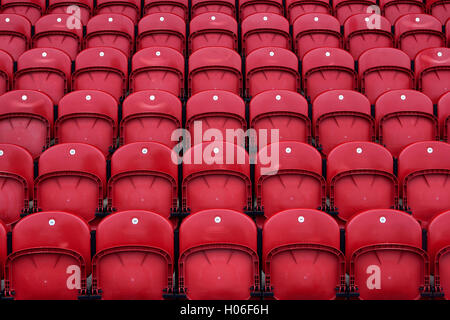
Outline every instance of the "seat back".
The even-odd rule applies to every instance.
[[[44,14],[46,4],[46,0],[33,0],[29,1],[15,0],[3,0],[2,3],[2,13],[9,14],[17,14],[27,18],[31,23],[33,26],[39,18]]]
[[[342,48],[343,45],[342,40],[342,36],[340,32],[340,25],[338,20],[334,17],[326,13],[314,12],[316,13],[306,13],[298,17],[293,23],[293,36],[294,50],[298,57],[302,60],[304,56],[308,51],[321,47],[329,47]],[[323,7],[316,4],[321,8]]]
[[[132,94],[126,97],[122,106],[122,118],[120,130],[120,145],[141,141],[151,141],[161,143],[170,147],[173,147],[179,142],[172,139],[172,135],[176,129],[181,128],[182,118],[182,105],[180,100],[174,95],[168,92],[160,90],[143,90]]]
[[[251,289],[259,289],[259,266],[257,254],[257,230],[255,224],[248,216],[236,211],[224,209],[212,209],[202,211],[190,216],[183,221],[180,228],[179,284],[181,292],[186,293],[188,299],[196,300],[201,299],[223,299],[242,300],[251,298]]]
[[[75,24],[80,22],[82,26],[85,26],[88,22],[93,12],[94,2],[93,0],[49,0],[47,8],[47,13],[50,14],[59,13],[59,14],[63,13],[72,14],[77,18],[71,22]]]
[[[96,14],[111,13],[115,13],[125,15],[133,21],[133,24],[137,24],[140,17],[141,11],[141,1],[139,0],[97,0],[96,7]]]
[[[73,75],[73,90],[99,90],[110,93],[118,102],[126,92],[127,85],[128,63],[126,55],[120,50],[110,47],[96,47],[86,49],[79,53],[75,62],[75,71]]]
[[[446,185],[450,172],[450,145],[446,143],[437,141],[428,141],[424,142],[417,142],[404,148],[400,154],[398,160],[398,174],[399,180],[402,184],[403,200],[404,208],[412,212],[412,215],[425,227],[435,215],[448,209],[450,205],[450,190]]]
[[[230,15],[232,17],[236,16],[235,0],[192,0],[191,9],[191,18],[193,18],[200,14],[212,12],[217,12]]]
[[[69,56],[64,52],[58,49],[52,48],[35,48],[25,52],[18,58],[17,65],[17,71],[14,75],[14,89],[26,89],[40,91],[48,95],[52,100],[54,105],[58,102],[70,88],[71,68],[71,61]]]
[[[440,20],[440,21],[443,25],[448,21],[450,9],[450,4],[448,1],[444,0],[445,1],[439,0],[427,0],[426,3],[426,8],[427,12],[435,17]]]
[[[333,3],[334,14],[339,21],[342,26],[347,18],[355,14],[362,13],[368,13],[374,11],[369,9],[373,6],[376,6],[377,2],[374,0],[334,0]]]
[[[349,90],[330,90],[319,95],[313,102],[312,118],[315,141],[321,152],[326,156],[334,148],[343,143],[353,141],[373,141],[375,134],[374,122],[371,116],[371,108],[368,99],[363,95],[355,91]]]
[[[105,157],[108,157],[110,152],[115,146],[117,134],[118,109],[117,102],[114,97],[105,92],[94,90],[77,90],[66,95],[60,101],[58,111],[58,118],[55,124],[55,137],[58,143],[66,143],[71,142],[86,143],[94,146],[101,150]]]
[[[343,254],[339,251],[340,245],[339,227],[332,217],[323,212],[312,209],[292,209],[279,212],[264,223],[263,232],[263,255],[266,290],[272,291],[276,299],[306,299],[310,300],[314,299],[323,300],[336,298],[336,288],[344,290],[345,286],[345,259]]]
[[[413,90],[392,90],[381,95],[377,100],[375,106],[375,116],[377,127],[379,142],[385,146],[393,155],[394,157],[398,157],[403,148],[412,143],[420,141],[425,141],[438,140],[439,136],[438,126],[438,122],[436,118],[433,114],[433,105],[431,100],[423,93]]]
[[[109,14],[100,14],[90,19],[86,27],[85,48],[100,47],[112,47],[120,50],[128,57],[133,53],[134,47],[134,25],[132,20],[123,14],[107,13]]]
[[[96,245],[97,253],[93,260],[93,294],[101,294],[102,299],[109,300],[127,299],[140,300],[160,300],[163,296],[163,290],[172,289],[173,255],[174,242],[172,227],[170,223],[159,215],[153,212],[140,210],[131,210],[116,213],[107,217],[100,222],[96,234]]]
[[[12,80],[13,72],[13,65],[14,63],[12,57],[6,52],[2,50],[0,50],[0,94],[3,94],[11,89]]]
[[[120,147],[113,155],[111,161],[111,176],[108,186],[108,205],[109,211],[137,210],[146,210],[154,212],[162,216],[167,219],[171,218],[171,213],[176,211],[178,206],[177,195],[177,191],[178,171],[176,162],[173,162],[172,150],[161,144],[153,142],[135,142]]]
[[[0,96],[0,102],[2,106],[0,110],[0,143],[8,143],[18,145],[28,150],[34,158],[38,158],[43,151],[49,146],[53,133],[53,104],[50,98],[46,94],[33,90],[13,90]]]
[[[86,294],[86,277],[90,269],[90,231],[86,222],[72,214],[60,211],[50,211],[29,215],[17,223],[12,234],[13,245],[11,254],[7,258],[5,270],[5,294],[19,300],[76,300],[80,294]]]
[[[393,159],[389,151],[378,144],[367,142],[349,142],[340,145],[330,152],[327,159],[327,178],[329,187],[330,207],[340,220],[339,221],[342,225],[354,216],[363,211],[375,208],[383,209],[398,208],[399,189],[397,180],[393,173]]]
[[[20,15],[10,13],[8,14],[0,14],[0,50],[3,50],[10,54],[12,58],[16,61],[20,55],[28,49],[30,45],[31,41],[31,24],[28,19]]]
[[[188,18],[188,0],[144,0],[144,15],[147,15],[155,13],[172,13],[177,15],[187,22]]]
[[[442,95],[438,102],[437,107],[438,116],[440,128],[441,136],[441,138],[445,141],[449,142],[450,140],[448,140],[450,136],[450,93],[445,93],[447,94]]]
[[[284,7],[282,1],[278,0],[239,0],[239,15],[241,22],[247,17],[256,13],[274,13],[279,15],[284,16]]]
[[[329,1],[325,0],[286,0],[287,17],[292,25],[296,19],[301,16],[305,14],[314,13],[318,13],[331,14],[332,12]]]
[[[380,0],[381,14],[389,20],[389,22],[393,25],[400,16],[407,14],[418,13],[422,13],[425,11],[425,7],[424,2],[417,0],[403,0],[399,1],[389,0]]]

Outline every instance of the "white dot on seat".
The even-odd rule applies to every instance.
[[[156,56],[160,56],[161,54],[161,52],[160,51],[156,51],[155,55],[156,53]]]
[[[21,99],[24,101],[26,101],[28,99],[27,95],[22,95]]]
[[[69,154],[71,155],[75,155],[76,153],[75,149],[70,149]]]
[[[281,100],[281,96],[280,95],[276,95],[275,99],[278,101]]]
[[[264,21],[267,21],[268,19],[267,15],[266,17],[265,15],[263,18]]]
[[[164,17],[160,17],[160,21],[162,22],[166,19]]]
[[[274,56],[274,52],[272,51],[270,51],[269,54],[270,56]]]
[[[215,21],[216,19],[215,15],[214,17],[213,15],[211,18],[212,21]]]
[[[57,22],[61,22],[63,20],[61,18],[57,18]]]
[[[109,22],[113,22],[113,18],[111,17],[109,18],[108,19]]]
[[[442,52],[437,52],[437,56],[440,57],[442,57],[443,53],[442,55]]]
[[[218,216],[217,215],[214,219],[215,223],[220,223],[221,222],[221,218]]]
[[[99,56],[102,57],[106,54],[102,51],[100,53],[99,51]]]
[[[289,154],[290,153],[292,152],[291,148],[289,147],[288,146],[285,150],[285,152]]]
[[[42,52],[42,57],[46,57],[47,56],[47,52]]]
[[[0,156],[3,156],[4,155],[4,151],[2,150],[0,150]]]
[[[367,17],[365,18],[365,22],[369,22],[370,19]]]
[[[219,148],[215,147],[213,150],[214,153],[217,154],[219,153]]]
[[[384,223],[383,224],[386,222],[386,218],[384,217],[380,217],[379,221],[380,219],[380,223]]]
[[[150,95],[149,99],[152,101],[156,100],[155,99],[155,96],[154,95]]]
[[[5,18],[5,22],[8,22],[6,23],[10,22],[10,18]]]
[[[418,17],[416,17],[415,20],[416,22],[420,22],[420,18]]]
[[[214,95],[213,98],[214,101],[217,101],[218,100],[218,96],[216,95]]]
[[[303,216],[299,216],[298,218],[298,222],[301,223],[302,223],[306,220],[305,219]]]
[[[401,97],[401,100],[406,100],[406,96],[405,95],[401,95],[400,99]]]
[[[362,147],[361,149],[360,147],[356,149],[356,152],[359,154],[363,153],[362,152]]]
[[[316,22],[320,20],[319,19],[318,17],[314,17],[314,21]]]
[[[90,96],[92,95],[86,95],[86,97],[85,97],[87,101],[90,101],[92,97]]]
[[[147,154],[148,153],[148,149],[146,148],[142,148],[141,152],[143,153],[141,154]]]
[[[132,224],[136,225],[139,221],[138,218],[133,218],[132,220]]]
[[[343,100],[344,98],[344,96],[343,95],[339,95],[338,98],[339,100]]]
[[[50,219],[48,223],[49,223],[50,226],[54,226],[55,224],[55,220],[54,219]]]
[[[325,56],[329,57],[331,55],[330,52],[326,52],[325,55]]]
[[[427,153],[431,154],[432,152],[433,154],[433,150],[434,151],[432,147],[428,147],[430,148],[427,148]]]

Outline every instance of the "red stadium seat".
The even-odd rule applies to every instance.
[[[236,51],[227,48],[217,47],[206,47],[196,51],[189,57],[189,96],[202,91],[215,89],[219,90],[225,90],[240,95],[242,91],[241,57]]]
[[[395,35],[398,48],[402,50],[409,55],[410,59],[413,60],[420,51],[427,48],[444,47],[446,42],[444,34],[442,32],[442,25],[437,19],[432,16],[424,14],[405,14],[395,21]]]
[[[82,28],[75,28],[71,29],[67,27],[68,23],[72,16],[65,14],[49,14],[41,17],[35,24],[35,32],[32,41],[32,46],[35,48],[55,48],[63,51],[68,54],[72,61],[74,60],[81,49],[82,43],[83,32]]]
[[[394,157],[398,157],[403,148],[412,143],[422,141],[438,140],[439,136],[438,126],[438,122],[436,118],[433,114],[433,105],[430,99],[426,95],[414,90],[392,90],[385,93],[378,98],[375,105],[375,117],[378,134],[379,143],[383,145],[392,153]]]
[[[269,218],[281,211],[288,209],[303,208],[316,209],[325,208],[326,204],[326,184],[325,180],[322,176],[322,162],[320,153],[310,145],[294,141],[285,141],[278,143],[274,143],[263,148],[259,151],[257,162],[255,166],[255,179],[258,211],[264,211],[264,216],[257,217],[258,226],[262,226],[264,220]],[[268,164],[269,157],[272,161]]]
[[[417,84],[417,88],[429,97],[430,97],[433,103],[437,103],[440,97],[450,90],[450,48],[432,48],[421,51],[416,57],[415,62],[415,73]]]
[[[376,0],[334,0],[333,3],[334,14],[339,21],[342,26],[347,18],[355,14],[362,13],[371,13],[374,11],[369,9],[377,4]]]
[[[311,209],[293,209],[280,212],[273,216],[263,225],[263,255],[266,291],[273,292],[274,298],[282,300],[327,300],[336,298],[336,292],[345,292],[345,258],[340,249],[340,233],[338,225],[330,216],[323,212]]]
[[[431,141],[413,143],[402,150],[398,159],[398,176],[402,186],[404,209],[412,212],[412,216],[416,218],[425,228],[432,218],[438,214],[450,208],[450,190],[446,185],[448,179],[450,174],[450,145],[443,142]]]
[[[75,63],[75,71],[73,74],[73,79],[72,90],[100,90],[111,94],[118,102],[125,93],[127,85],[128,63],[126,55],[121,51],[117,49],[109,47],[97,47],[83,50],[77,57]]]
[[[203,210],[190,216],[183,221],[180,228],[180,242],[179,281],[180,291],[185,293],[188,299],[197,300],[241,300],[250,299],[252,291],[259,289],[259,263],[257,253],[257,230],[253,221],[243,214],[232,210],[222,209]]]
[[[12,236],[13,245],[11,254],[7,257],[5,269],[5,291],[6,295],[18,300],[77,300],[78,296],[86,294],[86,277],[90,272],[90,260],[91,256],[90,247],[90,231],[86,222],[72,214],[59,211],[51,211],[30,215],[18,222],[13,231]]]
[[[183,55],[174,49],[166,47],[151,47],[142,49],[135,54],[132,59],[132,71],[130,75],[130,82],[129,87],[131,92],[154,89],[163,90],[171,93],[180,97],[184,97],[184,72],[185,64]]]
[[[21,214],[29,213],[29,202],[33,197],[33,160],[30,154],[24,149],[15,145],[2,143],[0,146],[0,182],[3,187],[0,192],[0,266],[3,266],[6,253],[3,247],[6,243],[6,239],[3,238],[4,234],[2,233],[5,229],[10,230],[16,222],[20,220]],[[0,272],[1,279],[2,272]]]
[[[59,101],[58,118],[55,123],[55,138],[57,143],[86,143],[94,146],[101,150],[107,158],[115,145],[118,129],[118,110],[117,101],[110,95],[104,92],[95,90],[78,90],[68,94]]]
[[[175,96],[167,92],[158,90],[144,90],[132,94],[126,97],[122,106],[122,119],[120,131],[120,144],[123,145],[134,142],[143,141],[163,143],[172,149],[179,141],[172,141],[171,136],[175,130],[181,128],[182,118],[182,105],[180,100]]]
[[[213,141],[195,145],[185,152],[183,158],[183,174],[182,191],[183,189],[182,201],[185,212],[195,213],[202,210],[220,208],[241,211],[248,210],[252,207],[251,196],[251,187],[249,157],[244,148],[227,142],[219,141]]]
[[[49,96],[55,105],[70,88],[71,64],[71,59],[66,53],[58,49],[52,48],[35,48],[25,52],[18,58],[17,65],[17,72],[14,73],[14,89],[25,89],[41,91]]]
[[[193,18],[201,14],[206,13],[217,12],[230,15],[230,16],[235,17],[236,13],[235,2],[234,0],[192,0],[191,9],[191,17]]]
[[[168,13],[153,13],[155,14],[150,14],[144,17],[139,21],[138,28],[138,36],[136,42],[136,47],[138,51],[141,49],[156,46],[165,46],[176,50],[183,54],[185,53],[186,25],[184,20],[180,17],[174,14]]]
[[[382,11],[382,15],[387,18],[392,25],[394,25],[397,19],[403,15],[407,14],[424,13],[425,9],[424,2],[419,0],[403,0],[399,1],[391,0],[380,0],[380,6]]]
[[[24,17],[19,15],[13,14],[0,14],[0,50],[3,50],[10,54],[14,60],[17,60],[19,56],[29,48],[31,41],[31,23]]]
[[[346,253],[350,266],[350,292],[359,292],[359,298],[363,300],[405,300],[420,299],[423,288],[429,287],[428,279],[429,271],[429,262],[427,253],[421,249],[422,243],[422,231],[419,224],[409,215],[400,211],[385,209],[377,209],[364,212],[356,216],[346,225]]]
[[[3,94],[9,90],[10,90],[12,81],[13,71],[13,65],[14,63],[12,57],[7,53],[1,50],[0,51],[0,94]]]
[[[171,13],[180,16],[183,20],[188,21],[188,0],[144,0],[144,15],[156,13]]]
[[[92,262],[93,270],[93,293],[100,296],[105,300],[162,300],[164,290],[172,289],[173,265],[173,232],[170,223],[158,215],[152,212],[137,210],[120,212],[107,217],[99,224],[96,234],[96,246],[97,252]]]
[[[437,109],[439,121],[441,136],[441,138],[445,141],[450,142],[449,138],[450,136],[450,93],[445,93],[447,94],[442,95],[437,104]]]
[[[314,13],[327,14],[331,14],[332,10],[330,6],[330,2],[326,0],[286,0],[287,15],[291,25],[296,19],[301,16],[305,14]]]
[[[305,54],[310,50],[322,47],[329,47],[342,48],[342,36],[340,32],[340,25],[338,20],[332,16],[325,13],[307,13],[297,18],[293,24],[293,34],[294,50],[299,58],[302,60]]]
[[[283,4],[281,0],[239,0],[239,17],[242,22],[246,18],[251,15],[257,13],[274,13],[279,15],[284,16],[284,8]]]
[[[361,92],[367,96],[371,104],[374,104],[377,98],[384,93],[390,90],[401,89],[415,89],[414,75],[411,70],[411,63],[408,55],[399,49],[391,48],[373,48],[364,52],[359,56],[358,67]]]
[[[176,210],[178,206],[177,199],[178,194],[177,189],[178,171],[176,162],[174,163],[172,159],[172,150],[162,144],[151,142],[134,142],[121,147],[113,155],[111,161],[111,177],[108,184],[108,211],[138,210],[146,210],[154,212],[167,219],[169,219],[172,212]],[[177,222],[173,219],[174,225],[175,227]]]
[[[8,14],[17,14],[26,17],[30,21],[33,26],[37,20],[44,14],[46,4],[46,0],[32,0],[28,1],[18,0],[3,0],[1,4],[1,13]]]
[[[239,145],[245,148],[245,138],[244,133],[246,129],[245,104],[242,98],[235,94],[227,91],[217,90],[201,91],[188,99],[186,106],[186,122],[185,129],[190,131],[191,139],[191,144],[201,143],[201,141],[195,141],[195,137],[199,134],[202,138],[210,133],[214,136],[214,141],[225,140]],[[233,142],[228,139],[233,137]]]
[[[0,220],[0,279],[3,279],[4,264],[5,264],[7,253],[7,233],[5,225]]]
[[[101,14],[96,16],[89,20],[86,29],[87,31],[85,41],[85,48],[100,47],[112,47],[121,50],[126,56],[130,56],[132,54],[134,46],[134,25],[132,20],[126,16],[121,14],[115,14],[112,13],[108,14]]]
[[[140,17],[141,5],[141,0],[97,0],[96,14],[109,14],[114,13],[121,14],[126,16],[132,20],[134,24],[138,24],[137,23]]]
[[[328,181],[331,213],[337,214],[340,223],[344,224],[357,214],[363,211],[371,209],[386,209],[398,207],[398,183],[393,173],[393,159],[389,151],[378,144],[367,142],[349,142],[338,146],[329,153],[327,160],[327,177]]]
[[[69,14],[76,18],[72,21],[73,25],[77,24],[79,22],[84,26],[87,24],[92,14],[94,5],[94,0],[49,0],[47,10],[47,14],[53,14],[57,13]]]
[[[66,143],[53,146],[44,152],[39,159],[39,175],[35,182],[34,205],[36,210],[41,210],[45,211],[54,210],[63,210],[74,214],[82,218],[87,222],[92,222],[96,217],[96,212],[102,212],[103,200],[106,189],[106,161],[104,156],[99,149],[86,144],[76,143]]]
[[[277,14],[271,13],[255,13],[243,20],[242,25],[242,41],[243,55],[247,55],[254,50],[265,47],[279,47],[287,49],[290,49],[291,45],[291,41],[289,31],[289,23],[287,19]]]
[[[215,13],[207,13],[201,14],[192,19],[190,23],[189,50],[191,53],[201,48],[208,47],[224,47],[237,50],[238,45],[237,41],[238,37],[238,28],[236,20],[232,17],[226,14],[219,13],[213,12]]]
[[[371,13],[364,13],[362,14],[357,14],[350,17],[344,22],[344,33],[347,50],[351,53],[355,60],[357,60],[363,52],[369,49],[375,48],[390,47],[394,47],[394,37],[391,31],[391,24],[387,19],[381,16],[378,16],[379,22],[379,27],[374,29],[374,24],[371,24]]]
[[[447,301],[449,298],[450,275],[449,272],[449,260],[450,238],[449,239],[450,231],[449,227],[450,225],[450,211],[446,211],[436,216],[430,223],[428,227],[428,239],[427,243],[432,273],[434,276],[434,285],[435,293],[443,295]]]
[[[247,95],[248,97],[252,97],[264,91],[274,89],[283,89],[296,92],[300,90],[300,76],[298,72],[298,60],[295,54],[289,50],[283,48],[271,47],[264,47],[266,48],[257,49],[251,52],[246,59],[246,73]]]
[[[0,143],[8,143],[17,145],[24,148],[36,159],[49,146],[53,131],[53,104],[50,98],[46,94],[31,90],[14,90],[0,96],[0,131]]]
[[[303,87],[306,95],[312,103],[316,97],[321,93],[328,90],[337,89],[355,90],[357,87],[357,77],[354,68],[354,63],[353,58],[349,53],[344,50],[336,48],[329,48],[325,47],[311,50],[304,56],[302,63]]]
[[[314,100],[312,108],[313,115],[312,119],[315,143],[323,155],[327,155],[335,147],[343,143],[353,141],[374,141],[375,133],[375,128],[374,121],[371,116],[371,108],[368,99],[363,95],[355,91],[347,90],[330,90],[321,94]]]
[[[427,0],[426,3],[427,12],[435,17],[439,20],[440,20],[443,25],[447,22],[450,17],[450,1],[446,0]]]
[[[257,140],[258,149],[268,144],[273,143],[272,136],[277,129],[279,141],[297,141],[307,143],[311,142],[311,124],[308,115],[308,105],[306,100],[301,94],[286,90],[268,90],[253,97],[249,104],[250,122],[250,127],[256,130],[258,141]],[[267,138],[265,141],[262,135],[266,134]],[[250,144],[250,148],[255,147]]]

